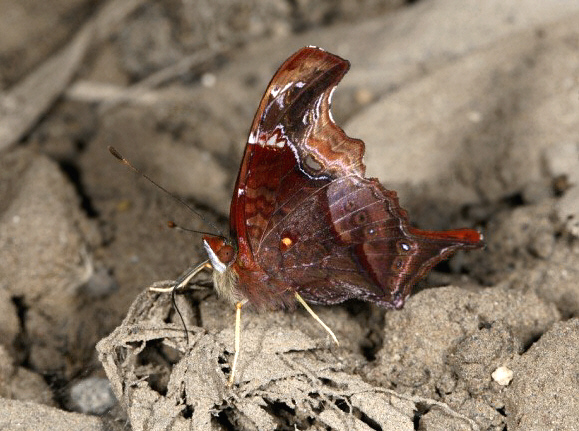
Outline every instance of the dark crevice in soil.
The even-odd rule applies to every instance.
[[[422,403],[418,402],[420,403],[416,403],[416,410],[414,414],[413,421],[415,431],[420,429],[420,420],[430,409],[430,407],[426,404]]]
[[[186,419],[190,419],[193,417],[194,409],[192,406],[188,405],[187,404],[184,410],[183,409],[182,416]]]
[[[351,413],[351,407],[350,405],[345,399],[341,398],[337,398],[334,402],[335,406],[342,411],[346,413]]]
[[[370,428],[376,431],[383,431],[382,427],[375,421],[369,417],[369,416],[357,409],[354,409],[354,412],[357,417]]]
[[[167,391],[168,373],[171,369],[173,364],[176,363],[180,354],[172,349],[163,345],[161,340],[150,340],[137,358],[141,365],[148,367],[153,367],[157,371],[149,374],[147,380],[151,389],[152,389],[159,393],[160,395],[165,396]]]
[[[81,200],[81,207],[87,216],[88,218],[95,219],[99,217],[99,213],[93,204],[91,198],[84,190],[81,177],[81,173],[77,165],[73,162],[61,160],[59,163],[61,169],[69,178],[74,186],[77,193]]]
[[[478,329],[480,330],[487,329],[491,329],[492,327],[492,323],[487,321],[481,320],[478,324]]]
[[[220,366],[221,370],[223,374],[227,375],[231,372],[230,363],[230,359],[221,355],[218,358],[218,363]]]
[[[521,351],[520,350],[519,354],[522,355],[528,351],[531,347],[533,345],[541,338],[543,334],[538,334],[527,340],[527,341],[523,346],[522,344]]]
[[[14,347],[18,354],[17,362],[21,365],[27,367],[30,352],[28,347],[30,347],[25,323],[28,309],[28,307],[25,303],[23,296],[17,296],[12,298],[12,302],[16,308],[19,322],[19,332],[14,342]]]
[[[356,300],[349,300],[342,305],[350,315],[356,318],[362,323],[363,327],[368,328],[364,336],[359,342],[360,353],[370,362],[375,361],[377,352],[381,349],[383,342],[383,332],[386,310],[373,305],[367,302]]]
[[[383,331],[378,331],[372,328],[367,332],[367,333],[363,340],[360,342],[360,346],[361,352],[365,358],[368,362],[372,362],[376,360],[376,356],[378,352],[379,352],[383,345],[383,339],[382,335]]]
[[[52,373],[48,374],[43,374],[42,376],[47,384],[50,388],[53,395],[53,399],[58,405],[58,406],[64,410],[68,410],[67,406],[69,406],[70,380],[66,378],[60,373]]]
[[[237,429],[234,424],[230,421],[228,413],[232,413],[232,409],[228,408],[228,409],[221,410],[221,412],[214,418],[217,423],[221,428],[222,429],[226,431],[233,431]]]
[[[294,425],[298,426],[300,424],[296,424],[296,411],[283,402],[273,402],[269,400],[265,399],[263,400],[266,404],[264,410],[277,420],[286,429],[293,429]]]
[[[525,202],[521,193],[515,193],[515,194],[508,196],[504,197],[501,202],[501,203],[510,208],[514,208],[522,206],[526,205],[525,204]]]

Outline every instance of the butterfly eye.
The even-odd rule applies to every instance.
[[[226,264],[230,263],[233,259],[235,254],[234,251],[233,247],[230,245],[225,245],[218,251],[217,256],[222,263]]]

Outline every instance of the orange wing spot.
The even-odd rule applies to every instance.
[[[289,237],[285,236],[283,237],[282,237],[280,245],[280,250],[283,254],[284,253],[292,246],[294,241]]]

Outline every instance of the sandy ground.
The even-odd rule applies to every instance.
[[[577,2],[423,0],[406,6],[397,2],[174,2],[62,0],[51,2],[4,0],[0,22],[0,429],[15,430],[328,430],[579,430],[579,9]],[[414,225],[431,229],[474,227],[484,231],[487,248],[458,255],[432,272],[400,311],[387,311],[359,302],[314,309],[339,337],[338,347],[305,311],[242,314],[242,349],[236,386],[226,384],[232,358],[235,310],[214,295],[209,274],[201,276],[193,290],[176,296],[189,330],[189,344],[168,295],[146,291],[156,281],[176,278],[184,269],[205,259],[199,235],[166,229],[167,219],[191,229],[207,230],[200,219],[115,161],[105,148],[113,144],[136,165],[213,222],[226,227],[230,197],[251,120],[270,77],[285,58],[304,45],[318,45],[351,61],[353,66],[334,96],[333,115],[350,136],[365,140],[367,173],[397,192]]]

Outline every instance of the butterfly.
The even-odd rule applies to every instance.
[[[240,345],[240,311],[246,303],[259,310],[292,309],[300,302],[338,342],[332,331],[317,317],[308,304],[335,304],[354,298],[375,303],[386,308],[401,308],[416,283],[435,265],[459,249],[472,249],[484,246],[483,236],[475,230],[426,231],[411,227],[406,211],[400,207],[396,192],[384,188],[376,178],[365,178],[364,142],[350,137],[334,122],[330,109],[332,93],[351,65],[348,61],[316,47],[304,47],[288,58],[275,73],[264,94],[252,124],[230,206],[230,236],[206,235],[202,239],[209,259],[186,273],[176,282],[175,287],[185,286],[201,269],[212,267],[215,287],[219,295],[236,305],[235,353],[229,381],[233,384]]]
[[[258,309],[295,308],[296,301],[315,304],[336,304],[352,298],[373,302],[385,308],[401,308],[415,283],[435,265],[457,250],[481,247],[484,239],[477,230],[462,229],[439,232],[420,230],[410,226],[406,211],[400,207],[396,192],[385,189],[376,178],[366,178],[363,160],[365,146],[362,140],[350,138],[333,120],[330,109],[332,93],[349,68],[349,61],[315,47],[305,47],[288,58],[273,76],[262,99],[252,124],[234,191],[230,209],[230,238],[206,235],[203,240],[214,274],[215,287],[219,294],[237,304],[238,313],[245,302]],[[236,338],[236,354],[240,344]]]

